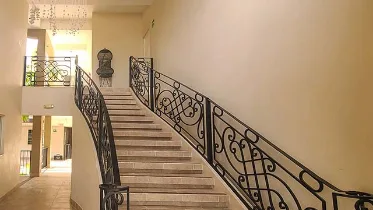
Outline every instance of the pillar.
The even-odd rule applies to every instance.
[[[41,173],[41,162],[42,142],[43,122],[43,116],[34,116],[33,119],[33,125],[32,142],[32,146],[31,163],[31,167],[30,176],[33,177],[39,177]]]
[[[51,142],[52,124],[52,117],[50,116],[45,116],[44,127],[44,148],[48,148],[47,153],[47,168],[50,168],[51,154]]]

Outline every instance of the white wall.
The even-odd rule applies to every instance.
[[[90,131],[88,126],[84,118],[79,110],[75,107],[73,110],[73,133],[72,160],[71,193],[71,197],[82,209],[87,210],[99,210],[99,185],[101,182],[101,178],[96,151]]]
[[[99,66],[97,57],[97,53],[101,50],[105,48],[109,49],[113,54],[112,67],[115,71],[113,75],[113,87],[128,87],[129,63],[129,56],[142,56],[142,42],[143,33],[142,18],[141,14],[116,14],[94,13],[92,20],[92,30],[93,50],[92,54],[93,64],[92,66],[93,70],[92,72],[94,81],[99,85],[99,80],[96,71]]]
[[[0,74],[2,75],[0,78],[0,113],[5,115],[4,122],[4,155],[0,156],[0,198],[6,193],[16,186],[19,182],[19,172],[21,133],[22,122],[21,113],[21,88],[23,73],[23,57],[25,54],[26,48],[27,26],[27,10],[28,6],[25,0],[14,0],[12,1],[2,1],[0,9],[0,26],[1,30],[0,37]]]
[[[72,109],[75,105],[74,98],[74,87],[22,87],[22,114],[25,115],[53,116],[72,116]],[[45,109],[43,105],[49,105],[51,104],[55,105],[53,109]]]
[[[155,2],[144,14],[144,31],[148,28],[153,18],[156,26],[151,30],[151,54],[155,59],[156,69],[202,92],[221,105],[325,179],[344,189],[352,189],[373,192],[373,183],[371,163],[373,156],[371,149],[373,145],[372,80],[372,33],[372,9],[371,2],[367,0],[346,0],[334,1],[312,0],[299,1],[293,0],[282,1],[226,0],[164,0]]]

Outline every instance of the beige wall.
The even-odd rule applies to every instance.
[[[0,156],[0,198],[19,183],[19,167],[21,135],[21,128],[22,124],[21,117],[21,88],[23,73],[23,59],[26,49],[27,25],[27,5],[25,0],[15,0],[13,1],[3,1],[0,10],[0,27],[3,31],[0,34],[0,74],[4,76],[0,76],[0,113],[5,115],[4,122],[4,155]]]
[[[51,37],[47,32],[45,29],[28,29],[27,36],[29,38],[39,39],[38,40],[37,56],[44,56],[53,57],[54,55],[54,51],[53,46],[51,41]]]
[[[99,210],[99,185],[101,182],[101,178],[96,151],[92,137],[90,131],[86,122],[80,111],[74,106],[73,113],[73,131],[72,135],[73,140],[72,151],[73,151],[72,158],[73,159],[72,164],[71,189],[71,198],[80,206],[85,210]]]
[[[109,49],[113,54],[112,67],[115,72],[113,75],[113,87],[128,87],[128,74],[129,58],[131,55],[136,56],[142,56],[142,42],[143,30],[141,14],[108,14],[94,13],[92,21],[92,30],[93,47],[92,58],[93,62],[92,69],[93,78],[98,85],[98,76],[96,72],[98,67],[97,53],[101,50],[105,48]]]
[[[74,97],[74,87],[22,87],[22,114],[27,115],[53,116],[72,116],[72,107],[75,106]],[[54,107],[53,109],[45,109],[43,105],[48,105],[53,103]]]
[[[60,126],[52,126],[51,145],[51,149],[50,147],[51,153],[51,157],[53,160],[54,155],[58,154],[62,155],[65,159],[64,154],[64,126],[62,125],[58,125]]]
[[[53,124],[52,127],[51,144],[50,148],[51,152],[51,158],[52,158],[57,154],[64,156],[64,130],[65,126],[63,125],[59,125]],[[32,130],[32,123],[23,123],[22,128],[21,137],[21,141],[20,150],[32,150],[31,145],[28,144],[28,130]],[[54,118],[56,117],[52,117],[52,119]]]
[[[68,31],[63,30],[53,36],[53,31],[47,29],[47,32],[51,38],[51,41],[55,52],[55,56],[59,57],[60,56],[69,56],[73,57],[78,55],[79,59],[79,65],[87,72],[92,73],[92,30],[80,30],[78,34],[74,35],[68,34]],[[72,72],[73,75],[75,75],[75,68]]]
[[[32,146],[28,144],[28,130],[32,130],[33,129],[32,124],[33,123],[22,123],[21,139],[21,143],[20,150],[32,150]]]
[[[164,0],[155,2],[146,12],[143,19],[144,31],[149,27],[151,20],[155,18],[155,26],[151,31],[151,53],[157,69],[207,95],[297,159],[325,179],[344,189],[352,189],[373,192],[372,170],[369,166],[373,156],[370,150],[373,146],[372,79],[373,36],[372,27],[372,3],[367,0],[351,0],[331,1],[315,0],[300,1],[290,0],[286,1],[210,0]]]

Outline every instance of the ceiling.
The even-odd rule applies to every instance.
[[[84,6],[88,13],[86,18],[92,18],[92,12],[99,12],[122,13],[142,13],[147,7],[153,3],[153,0],[27,0],[30,4],[34,3],[36,5],[41,9],[41,14],[45,9],[48,13],[49,6],[48,5],[55,1],[56,7],[56,18],[61,19],[67,18],[69,17],[64,17],[63,13],[64,9],[68,11],[73,9],[72,5],[77,5],[73,2],[84,2],[85,6]]]

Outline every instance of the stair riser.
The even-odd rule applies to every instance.
[[[109,111],[112,110],[141,110],[140,107],[139,107],[136,105],[107,105],[107,107]]]
[[[128,186],[131,188],[158,188],[175,189],[213,189],[213,186],[196,185],[192,185],[184,184],[186,185],[174,184],[175,185],[167,184],[146,184],[134,183],[130,183],[122,182],[127,184],[125,185]]]
[[[109,115],[112,116],[145,116],[146,114],[144,112],[136,110],[109,110]]]
[[[117,141],[135,140],[141,140],[158,141],[169,141],[172,139],[170,138],[151,137],[130,137],[132,136],[127,137],[115,136],[114,134],[114,139]]]
[[[119,150],[123,149],[130,150],[139,150],[137,151],[143,150],[147,150],[168,151],[175,151],[180,150],[181,146],[146,146],[128,145],[116,145],[116,148]]]
[[[133,100],[135,99],[131,96],[121,96],[115,95],[117,96],[113,95],[104,95],[104,99],[107,100]]]
[[[202,174],[202,170],[176,170],[178,169],[173,170],[169,169],[170,170],[164,169],[138,169],[124,168],[120,168],[120,172],[121,174],[130,173],[143,173],[160,174]]]
[[[140,123],[112,123],[112,128],[114,129],[131,129],[135,130],[139,129],[144,130],[160,130],[162,129],[161,125],[157,124],[153,124],[149,123],[148,124]],[[121,130],[117,130],[119,131]]]
[[[150,157],[138,156],[118,156],[118,160],[127,161],[138,161],[155,162],[169,162],[182,161],[186,161],[191,160],[191,157],[156,157],[148,156]]]
[[[210,202],[206,201],[202,202],[194,201],[183,201],[182,199],[178,200],[170,201],[161,199],[158,201],[152,201],[140,200],[134,199],[134,194],[130,194],[130,206],[162,206],[189,207],[196,207],[223,208],[227,208],[229,204],[227,203],[229,202],[217,201],[212,201]],[[127,205],[125,200],[123,205]]]
[[[107,100],[105,101],[106,105],[136,105],[136,101],[132,100]]]
[[[227,208],[204,208],[184,207],[168,206],[170,207],[158,206],[131,206],[131,210],[230,210]],[[126,207],[121,206],[119,209],[122,210],[127,210]]]

